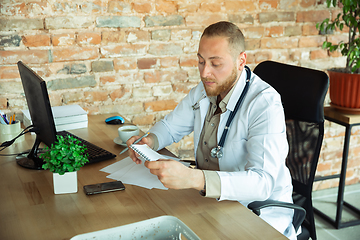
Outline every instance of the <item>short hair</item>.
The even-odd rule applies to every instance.
[[[226,37],[228,41],[231,52],[232,55],[235,60],[239,54],[245,51],[245,43],[244,36],[240,29],[234,24],[230,22],[225,21],[221,21],[219,22],[218,22],[208,26],[204,31],[201,37],[218,37],[216,36],[222,37]]]

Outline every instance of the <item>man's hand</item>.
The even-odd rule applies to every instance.
[[[189,168],[179,162],[174,160],[161,159],[156,161],[147,161],[143,164],[148,168],[149,168],[151,173],[157,176],[164,186],[168,188],[175,189],[184,189],[193,188],[199,190],[203,190],[205,181],[203,172],[201,170]]]
[[[137,157],[139,156],[135,151],[130,148],[130,145],[134,143],[136,140],[140,138],[140,136],[134,136],[130,138],[129,138],[126,143],[129,149],[129,156],[136,164],[140,164],[143,162]],[[146,144],[151,148],[152,148],[154,143],[152,142],[154,141],[151,135],[151,134],[146,137],[142,138],[140,142],[136,144]]]

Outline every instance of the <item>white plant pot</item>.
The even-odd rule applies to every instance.
[[[78,190],[77,176],[77,172],[76,171],[74,172],[67,172],[63,175],[59,175],[58,173],[53,173],[53,179],[54,193],[57,194],[76,193]]]

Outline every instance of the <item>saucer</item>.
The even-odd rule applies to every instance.
[[[115,143],[122,146],[126,147],[127,146],[126,143],[123,142],[120,138],[121,137],[116,137],[114,140]]]

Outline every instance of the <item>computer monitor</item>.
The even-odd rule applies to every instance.
[[[50,147],[56,140],[56,129],[52,112],[49,98],[45,81],[27,66],[20,61],[17,63],[24,91],[32,122],[33,125],[36,130],[36,140],[29,154],[18,155],[16,158],[16,162],[23,167],[33,169],[42,169],[43,161],[38,155],[39,153],[39,146],[41,142]]]

